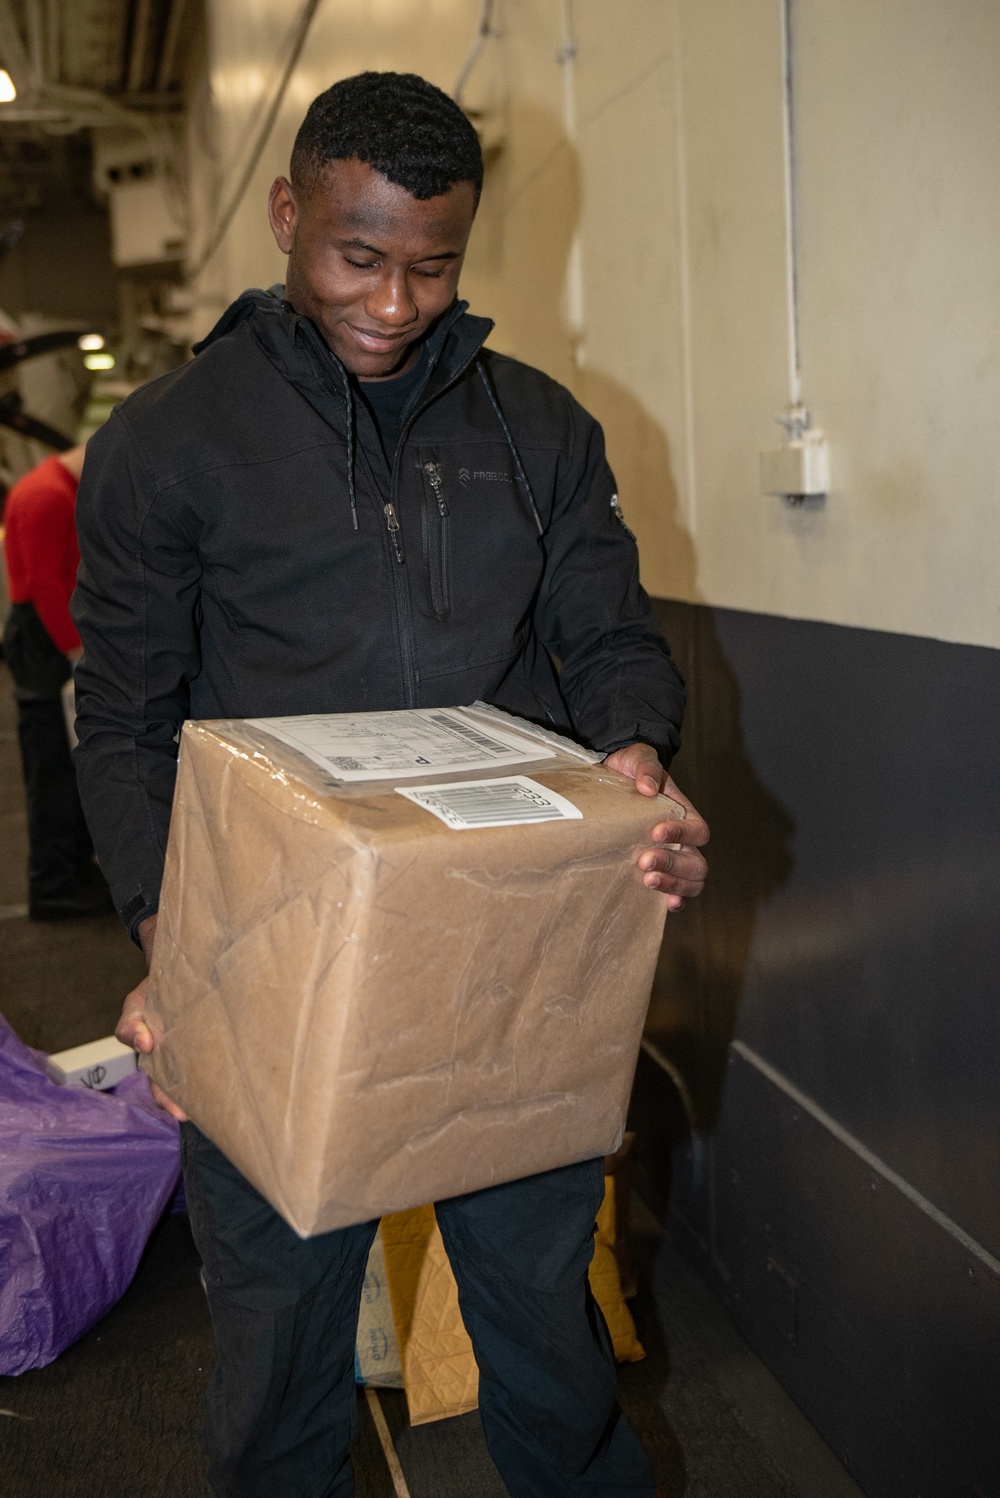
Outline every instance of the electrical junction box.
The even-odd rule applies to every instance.
[[[46,1066],[49,1076],[59,1084],[82,1086],[95,1090],[107,1090],[116,1086],[137,1069],[137,1054],[112,1035],[48,1056]]]
[[[783,496],[793,499],[824,496],[830,491],[830,462],[828,441],[818,432],[809,432],[781,447],[760,453],[760,486],[762,494]]]
[[[123,268],[182,260],[185,249],[185,238],[169,196],[167,183],[158,171],[138,179],[110,183],[109,200],[113,263]]]

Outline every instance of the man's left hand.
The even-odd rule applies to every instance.
[[[662,767],[655,750],[649,745],[636,743],[613,752],[604,762],[608,767],[634,780],[638,792],[651,798],[662,793],[680,803],[685,809],[685,819],[663,821],[653,827],[650,836],[652,846],[643,850],[637,860],[646,887],[666,893],[669,910],[681,910],[685,901],[702,893],[709,866],[699,850],[709,841],[709,829],[704,820]]]

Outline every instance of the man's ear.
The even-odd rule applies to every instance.
[[[290,253],[294,242],[298,216],[298,205],[294,191],[289,181],[283,177],[278,177],[273,183],[269,194],[268,207],[269,219],[273,235],[280,250],[286,255]]]

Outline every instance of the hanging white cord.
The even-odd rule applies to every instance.
[[[187,273],[187,281],[194,281],[203,270],[221,245],[249,185],[271,133],[291,78],[300,56],[313,20],[322,0],[306,0],[297,24],[290,52],[273,98],[265,114],[249,159],[229,202],[220,216],[207,244],[195,264]]]
[[[572,0],[560,0],[561,43],[555,58],[562,71],[563,87],[563,118],[567,142],[571,153],[575,151],[578,132],[578,117],[576,91],[576,62],[579,51]],[[580,228],[578,223],[574,228],[568,252],[564,290],[566,321],[573,340],[573,358],[578,367],[585,362],[585,322],[583,248]]]
[[[788,333],[788,362],[790,407],[794,411],[801,407],[802,397],[798,305],[797,264],[797,241],[793,109],[792,0],[780,0],[782,11],[783,126],[785,211],[786,228],[785,241]]]
[[[472,46],[455,84],[452,97],[459,107],[463,107],[463,94],[485,44],[493,33],[492,28],[493,15],[495,7],[495,0],[483,0],[479,24]]]

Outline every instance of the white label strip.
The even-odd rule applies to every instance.
[[[417,709],[359,714],[321,714],[247,720],[250,724],[300,752],[340,781],[354,782],[415,776],[441,771],[469,771],[527,764],[556,757],[552,751],[515,732],[465,716],[460,709]]]
[[[398,793],[430,812],[454,830],[461,830],[582,819],[582,812],[565,798],[527,777],[514,776],[487,780],[442,784],[412,788],[395,787]]]

